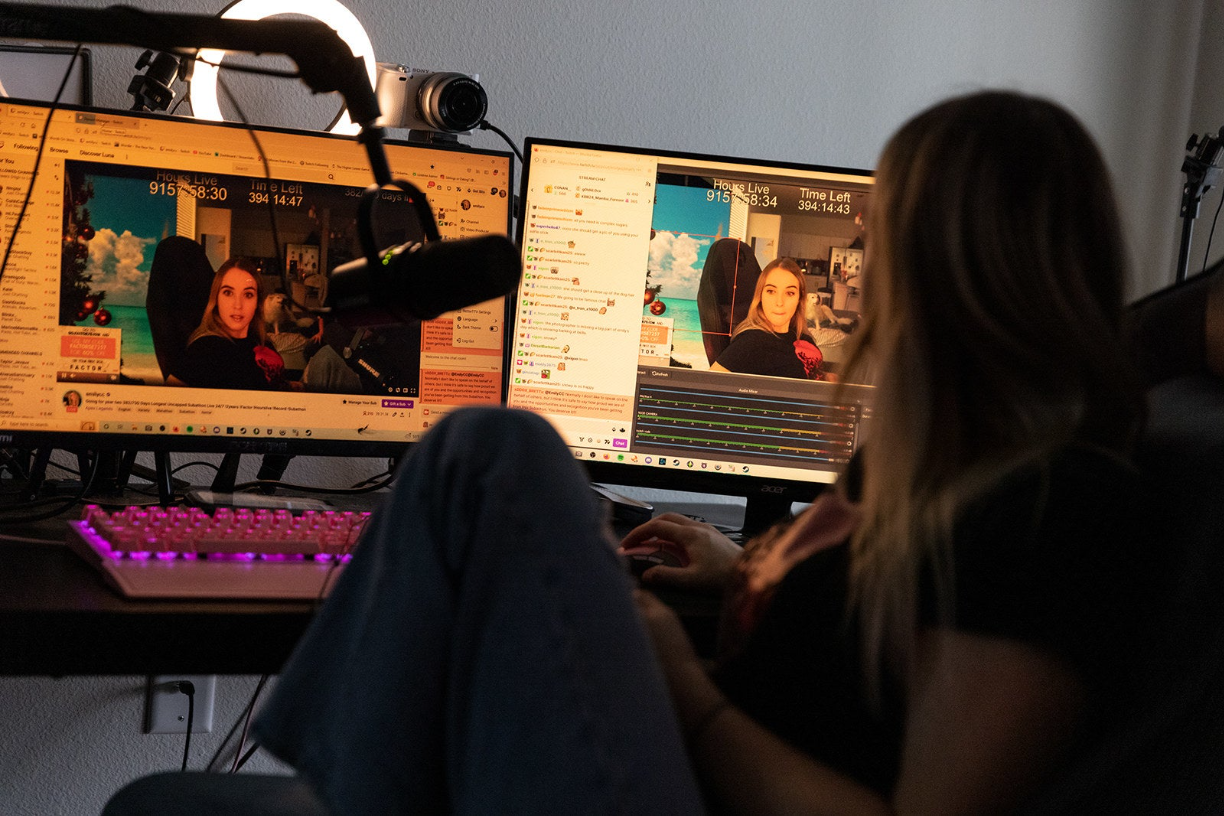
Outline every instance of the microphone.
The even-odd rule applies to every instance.
[[[479,303],[508,294],[517,286],[521,273],[519,253],[511,241],[499,234],[471,238],[403,244],[379,255],[375,261],[362,257],[336,268],[329,277],[326,300],[332,315],[352,329],[432,319],[443,313]]]

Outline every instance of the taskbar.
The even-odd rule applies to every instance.
[[[845,463],[832,464],[826,469],[797,468],[763,464],[756,464],[726,459],[714,459],[609,450],[601,448],[577,447],[571,446],[571,452],[577,460],[592,463],[621,464],[631,466],[719,475],[733,475],[794,481],[807,481],[820,484],[833,484]]]

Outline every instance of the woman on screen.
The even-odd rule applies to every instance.
[[[1121,326],[1126,254],[1105,166],[1085,129],[1051,102],[1001,91],[951,99],[909,120],[884,148],[868,224],[868,283],[851,375],[873,366],[877,389],[869,436],[840,482],[791,524],[740,549],[710,526],[679,516],[658,517],[629,534],[626,547],[661,538],[686,551],[688,565],[647,569],[644,583],[724,591],[725,636],[714,672],[699,659],[676,615],[647,591],[634,594],[616,559],[604,519],[570,450],[538,415],[494,409],[455,411],[435,427],[401,469],[393,490],[285,671],[255,727],[262,745],[295,766],[334,814],[393,813],[1003,813],[1021,808],[1061,768],[1074,768],[1074,750],[1125,683],[1146,609],[1139,601],[1162,564],[1137,533],[1142,493],[1128,455],[1141,407]]]
[[[821,380],[828,377],[823,367],[823,356],[806,327],[803,306],[806,302],[806,285],[800,266],[789,258],[778,258],[766,265],[758,278],[747,316],[733,331],[731,342],[709,369],[713,371],[729,372]]]
[[[263,321],[255,319],[264,298],[260,278],[253,264],[242,259],[229,259],[215,273],[201,323],[189,338],[186,350],[176,364],[168,382],[196,387],[261,390],[271,390],[288,388],[283,376],[284,360],[266,341]]]

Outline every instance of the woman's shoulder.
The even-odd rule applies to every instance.
[[[1146,602],[1145,584],[1159,580],[1167,566],[1159,550],[1148,545],[1139,471],[1124,455],[1091,445],[1069,444],[1019,466],[967,508],[954,534],[955,601],[957,626],[968,631],[1027,642],[1049,650],[1092,681],[1102,681],[1124,652],[1125,633],[1132,632]]]
[[[1010,499],[1058,504],[1078,503],[1092,496],[1108,497],[1137,487],[1139,470],[1129,457],[1120,452],[1089,443],[1074,441],[1058,446],[1019,463],[1004,475],[988,495],[993,502],[1006,502]]]
[[[203,334],[188,343],[187,349],[196,351],[216,349],[225,349],[233,346],[235,341],[229,338],[216,334]]]
[[[781,337],[775,333],[761,327],[749,325],[742,328],[732,336],[731,343],[743,347],[789,346],[792,342],[787,338]]]
[[[968,504],[961,526],[976,527],[983,525],[993,528],[995,536],[1006,532],[1025,540],[1040,535],[1072,535],[1087,528],[1104,529],[1125,521],[1136,513],[1135,496],[1139,489],[1139,471],[1130,459],[1119,452],[1086,443],[1070,442],[1016,464],[976,499]]]

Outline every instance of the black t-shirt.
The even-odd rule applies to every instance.
[[[1156,575],[1160,556],[1147,550],[1138,532],[1138,476],[1129,465],[1101,451],[1073,445],[1044,462],[1020,468],[965,511],[954,532],[955,606],[953,626],[962,631],[1023,642],[1059,658],[1086,682],[1095,700],[1110,699],[1122,675],[1130,641],[1147,612],[1142,587]],[[714,676],[729,698],[766,727],[806,753],[886,795],[892,792],[899,767],[905,712],[896,684],[886,685],[883,709],[876,714],[866,700],[857,620],[847,619],[849,547],[844,544],[817,552],[789,571],[739,653],[723,659]],[[934,599],[928,582],[921,590],[921,617],[924,624],[935,624]]]
[[[275,350],[261,344],[256,336],[239,339],[232,339],[215,335],[204,335],[189,344],[172,373],[189,386],[198,387],[257,390],[279,389],[283,382],[283,361]]]
[[[813,339],[807,332],[803,336],[803,351],[809,357],[806,361],[801,357],[795,341],[790,335],[784,337],[762,329],[747,329],[736,335],[724,351],[718,356],[716,363],[730,371],[738,373],[777,376],[801,379],[818,378],[821,371],[821,357]]]

